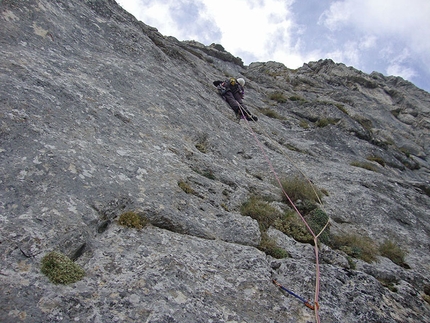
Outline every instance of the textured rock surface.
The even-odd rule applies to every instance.
[[[254,132],[280,177],[303,171],[316,185],[330,193],[323,199],[334,232],[350,232],[368,235],[378,244],[389,238],[408,250],[406,261],[410,269],[400,267],[383,257],[371,264],[359,261],[352,271],[344,254],[322,245],[320,256],[321,267],[320,316],[322,322],[430,322],[430,308],[423,298],[425,286],[430,284],[429,224],[430,196],[429,156],[430,152],[430,95],[398,77],[387,77],[377,73],[367,74],[328,60],[312,62],[294,71],[276,62],[256,63],[246,66],[219,45],[204,46],[195,42],[179,42],[136,20],[111,0],[68,1],[29,0],[20,2],[7,0],[0,3],[0,81],[0,159],[0,249],[1,253],[0,290],[0,322],[314,322],[314,312],[270,283],[272,278],[312,301],[315,290],[315,258],[312,246],[300,243],[273,228],[267,232],[291,257],[278,260],[259,252],[260,233],[257,221],[239,214],[239,207],[252,193],[280,199],[271,171],[250,129]],[[233,114],[216,93],[211,82],[226,75],[241,76],[247,80],[246,103],[259,118],[258,124],[236,123]],[[87,271],[84,279],[69,286],[53,285],[40,271],[41,257],[54,249],[67,254]],[[115,220],[126,210],[139,210],[152,224],[139,231],[120,227]],[[351,165],[351,161],[371,163],[375,172]],[[287,99],[284,104],[268,99],[277,90]],[[195,191],[187,195],[177,184],[183,180]],[[386,288],[379,281],[396,281],[396,291]],[[277,119],[264,116],[266,109],[277,112]],[[385,161],[384,165],[367,160],[374,155]],[[326,127],[317,126],[325,118],[332,122]],[[204,145],[206,153],[195,147]]]

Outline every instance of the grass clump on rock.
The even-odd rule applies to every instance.
[[[361,259],[366,262],[370,263],[376,260],[378,255],[378,249],[374,241],[370,238],[365,236],[361,236],[354,234],[346,234],[342,235],[336,235],[331,237],[330,242],[330,246],[335,249],[343,251],[348,255],[352,257]]]
[[[260,197],[252,196],[249,200],[242,204],[240,211],[243,216],[249,216],[254,219],[259,223],[260,230],[264,232],[281,216],[281,212],[279,211],[261,198]]]
[[[321,191],[311,185],[305,178],[301,178],[297,176],[292,177],[281,180],[281,183],[283,190],[293,202],[297,202],[297,201],[301,200],[302,202],[309,201],[313,203],[319,202],[323,194]],[[287,197],[283,193],[282,197],[285,203],[288,204],[290,203]]]
[[[316,126],[321,128],[325,127],[329,125],[333,125],[337,123],[339,121],[338,119],[328,118],[321,118],[316,122]]]
[[[261,241],[258,247],[260,250],[273,257],[279,259],[283,258],[288,257],[288,253],[277,245],[276,241],[272,239],[268,236],[266,232],[269,228],[276,220],[282,216],[281,212],[260,197],[252,196],[249,200],[243,203],[240,210],[241,214],[245,216],[249,216],[258,221],[261,233]]]
[[[261,241],[259,247],[260,250],[273,257],[277,259],[280,259],[288,257],[288,252],[278,246],[275,240],[271,238],[266,234],[268,233],[263,232],[261,237]]]
[[[283,103],[287,102],[288,99],[285,97],[283,93],[279,91],[274,91],[276,92],[271,93],[269,97],[269,99],[273,100],[279,103]]]
[[[382,166],[385,167],[386,164],[382,157],[377,156],[373,155],[366,157],[367,160],[376,162]]]
[[[261,113],[270,118],[277,119],[281,119],[279,120],[285,119],[284,117],[280,115],[275,111],[268,108],[263,108],[259,109]]]
[[[297,241],[304,243],[313,243],[313,238],[307,229],[302,220],[298,217],[294,211],[287,212],[274,223],[274,228],[293,238]]]
[[[409,267],[405,262],[406,251],[405,251],[399,246],[395,243],[390,240],[385,240],[383,244],[379,247],[379,251],[381,255],[388,258],[393,262],[398,265],[405,268],[409,268]]]
[[[376,166],[370,163],[366,162],[364,162],[354,161],[350,163],[351,166],[358,167],[371,171],[377,172],[377,167],[374,167]]]
[[[195,194],[195,192],[191,187],[189,184],[182,180],[180,181],[178,181],[178,185],[185,193],[190,194]]]
[[[143,228],[148,222],[144,217],[133,211],[128,211],[121,214],[118,220],[118,224],[131,228],[135,228],[139,230]]]
[[[70,284],[78,281],[82,279],[85,275],[85,271],[77,264],[73,262],[70,258],[63,254],[55,251],[49,253],[42,258],[41,267],[41,271],[49,278],[52,283],[57,284]]]
[[[304,223],[297,215],[294,211],[287,212],[274,223],[274,228],[293,238],[297,241],[304,243],[314,244],[314,239],[313,237]],[[318,208],[316,208],[303,216],[310,227],[316,236],[318,234],[323,230],[329,219],[328,215],[325,212]],[[319,237],[319,241],[327,244],[330,240],[331,237],[330,232],[330,228],[328,225]]]

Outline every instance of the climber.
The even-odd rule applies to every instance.
[[[224,81],[215,81],[212,83],[216,86],[224,100],[226,100],[235,113],[238,120],[245,118],[249,121],[257,121],[258,119],[257,117],[252,115],[249,111],[244,105],[242,101],[244,97],[244,90],[245,80],[242,78],[234,79],[236,78],[230,78]]]

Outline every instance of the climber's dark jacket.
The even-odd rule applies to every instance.
[[[222,82],[220,81],[216,81],[213,83],[220,82],[217,86],[218,89],[223,98],[226,100],[237,116],[241,114],[239,106],[240,106],[248,113],[247,108],[243,104],[242,100],[244,96],[244,89],[233,77]]]

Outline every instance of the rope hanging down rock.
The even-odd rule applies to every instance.
[[[239,104],[240,111],[246,121],[246,123],[264,156],[268,165],[283,193],[286,197],[293,207],[295,211],[299,216],[312,236],[314,240],[314,247],[316,271],[314,302],[314,306],[307,301],[283,287],[281,288],[283,289],[292,295],[302,300],[306,306],[314,310],[315,314],[316,323],[320,323],[319,312],[318,314],[319,307],[318,298],[319,300],[320,280],[320,270],[319,259],[318,242],[318,238],[326,228],[330,222],[328,221],[322,230],[317,234],[315,234],[307,222],[294,203],[288,195],[283,188],[282,184],[273,166],[256,134],[253,130],[248,121],[245,114],[247,114],[246,110]],[[313,188],[311,181],[300,171],[308,181]],[[290,161],[296,168],[300,170],[295,164]],[[314,188],[314,191],[318,198],[319,199],[318,195]]]

